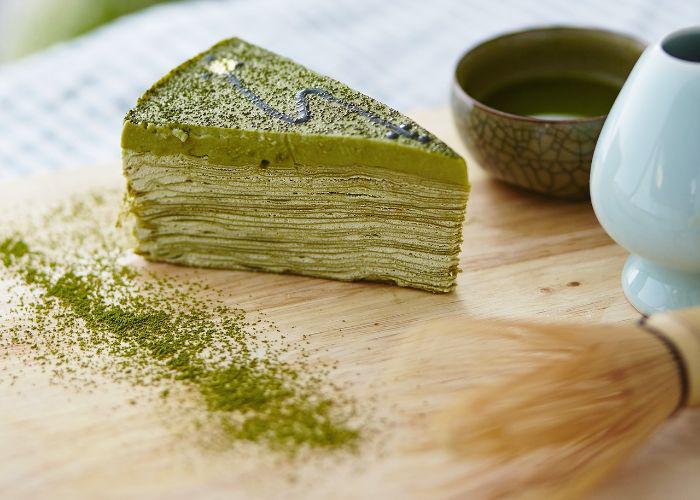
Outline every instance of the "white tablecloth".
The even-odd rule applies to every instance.
[[[87,35],[0,68],[0,179],[45,170],[113,163],[119,156],[119,136],[123,115],[148,86],[175,65],[225,37],[238,36],[285,55],[344,82],[401,110],[446,104],[454,62],[466,47],[495,34],[534,25],[571,24],[602,27],[628,32],[651,41],[679,27],[700,23],[700,0],[407,0],[381,1],[359,0],[208,0],[163,5],[122,19]]]

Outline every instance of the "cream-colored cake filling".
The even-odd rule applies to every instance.
[[[130,210],[135,217],[135,232],[139,241],[138,252],[150,259],[196,266],[292,273],[346,280],[379,280],[439,292],[449,291],[454,287],[467,195],[466,188],[399,172],[365,166],[299,165],[218,165],[201,158],[178,154],[162,156],[125,150],[124,167],[129,186]]]

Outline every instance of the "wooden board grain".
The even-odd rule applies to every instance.
[[[444,498],[465,495],[471,481],[481,473],[479,465],[458,459],[436,436],[432,416],[449,404],[455,391],[508,372],[509,367],[497,362],[507,347],[496,338],[486,338],[467,326],[473,319],[508,318],[585,322],[630,322],[639,317],[623,298],[618,277],[626,253],[608,238],[597,223],[589,203],[555,201],[513,189],[491,180],[472,163],[470,172],[473,188],[468,210],[458,289],[450,295],[437,295],[380,284],[346,283],[300,277],[238,272],[193,270],[165,265],[139,263],[161,274],[199,277],[224,292],[227,302],[249,311],[263,313],[293,339],[308,335],[315,356],[324,361],[339,361],[332,375],[368,412],[374,433],[357,455],[314,459],[304,463],[287,463],[255,449],[212,451],[178,429],[171,414],[154,404],[128,404],[137,389],[104,380],[96,390],[76,391],[75,387],[54,384],[46,373],[9,355],[0,372],[0,498]],[[597,498],[690,498],[700,496],[700,413],[688,412],[670,422],[653,440],[593,494]],[[118,165],[7,183],[0,187],[0,206],[44,203],[87,188],[121,185]],[[416,112],[416,119],[462,152],[447,110]],[[460,335],[416,334],[412,326],[443,316],[466,324]]]

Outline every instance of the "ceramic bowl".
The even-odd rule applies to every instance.
[[[480,44],[463,54],[456,67],[452,89],[452,112],[460,135],[478,164],[496,178],[525,189],[560,198],[583,199],[589,196],[590,167],[594,148],[607,114],[626,78],[644,49],[644,43],[626,35],[595,29],[564,27],[550,27],[507,34]]]

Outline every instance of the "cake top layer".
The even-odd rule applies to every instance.
[[[159,81],[140,98],[135,108],[127,114],[126,121],[136,125],[148,124],[186,128],[190,126],[310,135],[335,135],[345,137],[368,138],[388,143],[395,143],[452,158],[460,158],[455,152],[431,134],[397,111],[335,80],[318,74],[288,59],[239,39],[233,38],[221,42],[177,67]]]

